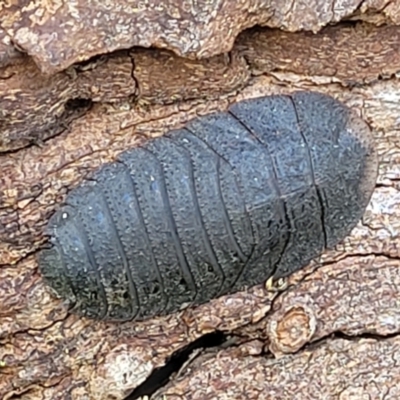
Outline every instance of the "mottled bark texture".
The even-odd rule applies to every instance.
[[[358,19],[371,20],[378,24],[399,22],[399,1],[381,0],[299,0],[295,1],[265,0],[214,0],[202,1],[182,0],[150,1],[90,0],[86,2],[54,0],[13,0],[0,3],[0,26],[14,43],[33,58],[42,72],[46,73],[60,71],[77,62],[83,61],[97,55],[135,46],[165,48],[172,50],[178,55],[195,58],[206,58],[230,51],[237,35],[245,29],[258,25],[294,31],[305,30],[316,32],[325,26],[346,19]]]
[[[398,48],[400,27],[381,24],[398,22],[398,1],[292,2],[278,9],[279,2],[252,1],[246,12],[238,12],[241,1],[207,2],[214,13],[197,13],[195,7],[172,7],[179,2],[165,2],[168,12],[154,8],[146,12],[132,1],[120,20],[128,29],[111,32],[105,18],[115,11],[99,13],[97,26],[62,26],[66,13],[86,24],[93,22],[92,12],[106,3],[93,1],[85,8],[73,9],[75,2],[31,2],[27,0],[1,4],[0,55],[0,301],[0,399],[121,399],[141,384],[174,353],[209,332],[220,331],[230,337],[224,346],[197,353],[195,358],[153,397],[161,399],[365,399],[398,399],[400,387],[399,371],[400,211],[400,83],[396,77],[400,67]],[[70,188],[76,186],[83,177],[130,146],[180,126],[194,116],[225,109],[231,102],[261,95],[290,92],[297,89],[317,90],[334,96],[359,113],[372,126],[380,159],[379,180],[364,218],[342,244],[288,280],[285,291],[269,292],[261,285],[180,313],[143,322],[117,324],[96,322],[69,314],[65,307],[51,296],[39,274],[35,256],[44,241],[43,228]],[[289,30],[312,29],[317,33],[257,29],[241,33],[232,47],[236,33],[256,22]],[[201,60],[182,58],[167,50],[125,49],[134,45],[166,47],[182,55],[197,55]],[[367,20],[375,24],[348,22],[320,29],[343,18]],[[77,65],[72,63],[118,49],[122,49]],[[49,40],[44,32],[54,32],[58,40]],[[129,17],[136,9],[141,13],[139,20]],[[104,35],[110,35],[112,42],[103,42]]]

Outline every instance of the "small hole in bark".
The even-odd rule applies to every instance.
[[[65,104],[65,110],[70,111],[85,109],[89,108],[92,104],[92,100],[91,99],[79,98],[75,98],[73,99],[69,99]]]

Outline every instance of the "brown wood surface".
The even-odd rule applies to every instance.
[[[32,57],[42,72],[47,74],[64,70],[75,63],[87,60],[91,57],[135,46],[147,47],[166,48],[181,56],[200,59],[207,58],[230,51],[236,37],[241,31],[258,25],[282,29],[293,32],[303,30],[318,32],[321,28],[345,19],[360,19],[374,22],[375,24],[390,23],[399,23],[400,0],[297,0],[293,1],[271,0],[129,0],[99,0],[77,1],[47,0],[13,0],[0,2],[0,46],[8,46],[12,43]],[[14,55],[12,51],[5,56],[0,57],[0,63],[12,60]]]
[[[240,34],[230,52],[199,60],[181,58],[166,50],[142,49],[121,50],[49,75],[42,73],[30,57],[0,46],[0,234],[0,399],[121,399],[145,381],[155,369],[166,364],[171,355],[210,332],[220,331],[230,337],[225,345],[202,351],[153,397],[161,399],[398,399],[400,388],[399,358],[400,304],[400,130],[400,55],[400,27],[380,24],[396,8],[397,2],[374,1],[360,3],[354,18],[367,19],[376,23],[347,22],[324,28],[316,34],[257,28]],[[123,150],[184,123],[194,116],[225,109],[230,103],[241,99],[276,93],[287,93],[298,89],[315,90],[331,94],[358,112],[370,125],[375,136],[380,160],[379,178],[369,206],[363,219],[344,242],[309,266],[289,278],[286,289],[280,292],[267,291],[263,285],[170,316],[142,322],[118,324],[95,322],[69,314],[64,306],[50,295],[40,276],[35,255],[45,241],[43,229],[52,213],[70,189],[101,164],[112,160]],[[78,101],[66,109],[64,104],[73,99]]]

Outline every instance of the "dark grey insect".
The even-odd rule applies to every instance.
[[[377,171],[377,158],[368,126],[341,103],[326,95],[308,92],[299,92],[289,96],[270,96],[240,102],[231,106],[227,112],[213,114],[193,120],[183,129],[171,131],[163,137],[148,141],[145,145],[122,153],[116,162],[102,166],[91,178],[69,193],[65,203],[51,219],[49,225],[50,247],[41,252],[39,263],[43,276],[60,297],[72,303],[75,311],[87,317],[114,320],[142,319],[168,313],[261,283],[271,277],[285,277],[306,265],[326,248],[332,247],[346,236],[362,216],[375,186]]]

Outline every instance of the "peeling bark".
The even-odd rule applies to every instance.
[[[10,52],[8,58],[0,58],[0,93],[13,89],[18,101],[0,95],[1,113],[8,112],[6,120],[0,115],[0,141],[4,147],[0,159],[0,396],[5,399],[121,399],[146,381],[156,369],[164,366],[172,355],[186,347],[188,359],[178,374],[153,397],[157,399],[240,399],[305,398],[350,399],[373,398],[398,399],[400,387],[397,355],[399,351],[400,233],[400,84],[397,78],[400,62],[397,48],[400,32],[396,26],[375,26],[364,24],[342,24],[324,29],[317,34],[256,29],[241,34],[229,54],[198,60],[180,58],[167,51],[142,49],[123,50],[76,65],[52,75],[43,75],[29,56]],[[333,95],[358,112],[372,126],[380,159],[379,180],[364,218],[342,243],[287,280],[287,288],[280,292],[269,292],[261,285],[176,314],[141,322],[116,324],[92,321],[69,314],[65,306],[53,298],[40,277],[34,255],[45,241],[43,229],[48,219],[69,190],[100,165],[113,159],[126,148],[180,126],[194,116],[225,109],[232,102],[256,96],[290,92],[298,89],[316,90]],[[221,332],[228,340],[207,351],[192,353],[195,341],[212,332]],[[364,1],[358,11],[373,10],[375,14],[392,12],[397,2]],[[82,113],[64,117],[65,104],[72,99],[91,100]],[[25,147],[32,133],[38,145]]]
[[[78,62],[82,62],[94,56],[136,46],[166,48],[181,56],[195,58],[207,58],[230,51],[237,35],[242,31],[257,25],[273,28],[281,28],[291,32],[303,30],[317,32],[323,27],[347,19],[362,19],[379,24],[399,22],[399,2],[386,0],[312,0],[300,0],[284,2],[277,0],[249,0],[245,2],[237,0],[215,0],[204,2],[181,0],[170,0],[161,2],[153,0],[144,3],[137,0],[122,3],[116,0],[111,0],[105,3],[101,0],[91,0],[87,2],[78,2],[17,0],[9,4],[0,4],[0,26],[15,44],[34,59],[42,73],[53,73],[61,71]]]

